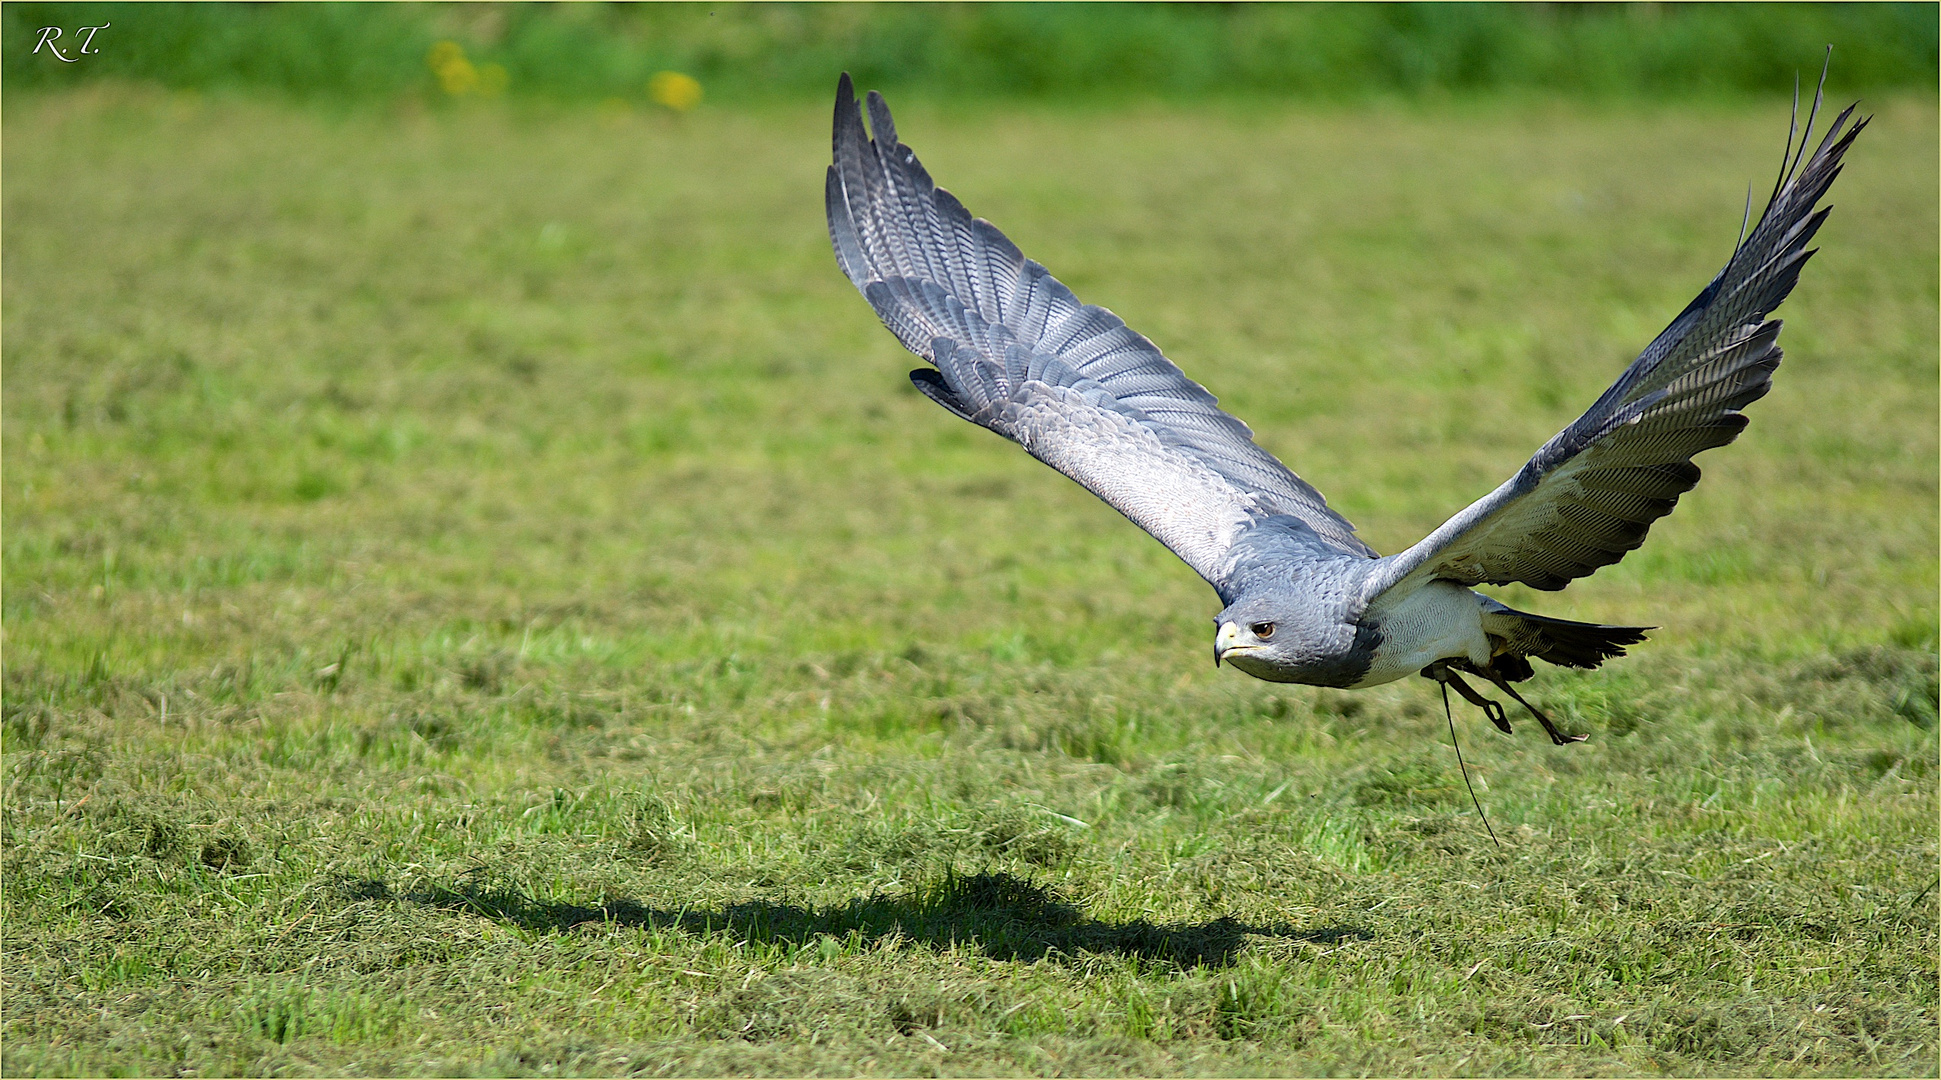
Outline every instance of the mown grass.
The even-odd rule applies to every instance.
[[[1505,594],[1548,614],[1663,626],[1635,655],[1596,673],[1542,672],[1535,695],[1592,739],[1567,749],[1460,718],[1500,851],[1474,818],[1427,683],[1349,694],[1261,684],[1207,664],[1213,599],[1189,570],[1085,493],[909,391],[903,355],[834,268],[819,216],[825,109],[706,110],[668,121],[604,113],[488,108],[339,115],[106,86],[7,103],[4,272],[5,543],[4,1068],[23,1073],[1852,1073],[1933,1075],[1936,1047],[1936,110],[1887,100],[1840,183],[1820,254],[1786,311],[1788,360],[1740,443],[1703,459],[1708,478],[1638,554],[1559,595]],[[1089,299],[1117,308],[1213,390],[1388,551],[1509,475],[1710,277],[1731,242],[1744,189],[1775,167],[1783,107],[1594,108],[1475,102],[1414,109],[912,107],[898,118],[934,172]]]

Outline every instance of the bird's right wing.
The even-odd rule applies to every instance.
[[[1219,590],[1228,573],[1228,552],[1237,534],[1273,515],[1293,517],[1336,551],[1371,558],[1375,555],[1320,495],[1254,442],[1246,425],[1217,408],[1214,396],[1188,378],[1153,345],[1106,309],[1082,304],[1041,265],[1028,259],[990,222],[973,218],[949,192],[936,187],[911,150],[897,140],[891,115],[880,94],[870,93],[868,106],[874,139],[865,131],[849,75],[839,85],[825,200],[831,239],[840,266],[905,346],[936,367],[910,373],[915,385],[944,408],[1018,442],[1035,457],[1075,480],[1168,546]]]
[[[1765,317],[1787,297],[1812,251],[1805,249],[1831,209],[1814,209],[1841,170],[1841,158],[1868,120],[1847,127],[1853,107],[1840,114],[1804,166],[1791,159],[1762,217],[1715,278],[1582,416],[1546,443],[1514,477],[1446,522],[1422,541],[1376,566],[1363,592],[1370,602],[1393,589],[1398,598],[1428,579],[1466,584],[1519,582],[1552,591],[1619,559],[1641,544],[1652,522],[1667,513],[1701,476],[1693,455],[1733,441],[1748,422],[1739,409],[1765,395],[1782,354],[1775,342],[1782,323]],[[1810,118],[1799,148],[1803,157],[1813,123]]]

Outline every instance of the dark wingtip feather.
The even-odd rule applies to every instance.
[[[879,92],[873,90],[867,93],[866,102],[873,138],[882,148],[894,147],[898,141],[892,116],[886,101]]]
[[[853,85],[850,75],[845,71],[840,76],[834,108],[834,120],[832,128],[832,149],[839,154],[846,120],[857,117],[857,108]]]
[[[866,271],[865,259],[853,223],[850,219],[845,193],[837,167],[833,164],[827,168],[825,184],[825,214],[831,241],[840,269],[854,283],[860,282]]]

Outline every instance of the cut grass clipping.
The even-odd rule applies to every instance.
[[[1,1064],[9,1074],[824,1073],[1934,1073],[1936,1056],[1936,112],[1931,102],[1880,101],[1787,319],[1787,360],[1739,443],[1700,459],[1708,476],[1638,553],[1561,594],[1503,598],[1555,616],[1663,626],[1632,656],[1593,673],[1542,671],[1532,699],[1592,741],[1562,749],[1462,717],[1466,753],[1504,849],[1492,847],[1464,793],[1431,684],[1417,680],[1355,695],[1267,685],[1209,665],[1211,594],[1173,557],[1070,483],[914,394],[900,352],[834,268],[820,216],[827,105],[713,111],[705,121],[502,105],[344,115],[99,86],[7,102],[4,264],[5,766]],[[1585,404],[1719,266],[1734,238],[1746,183],[1772,174],[1786,106],[1599,108],[1474,102],[1396,109],[907,107],[899,118],[960,195],[1091,300],[1126,314],[1389,552],[1498,482]]]

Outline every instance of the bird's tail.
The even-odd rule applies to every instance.
[[[1595,668],[1608,659],[1625,655],[1625,647],[1645,640],[1645,632],[1656,627],[1619,626],[1563,620],[1519,611],[1484,597],[1483,626],[1493,645],[1492,667],[1508,681],[1522,681],[1533,674],[1526,658],[1535,657],[1564,667]]]

